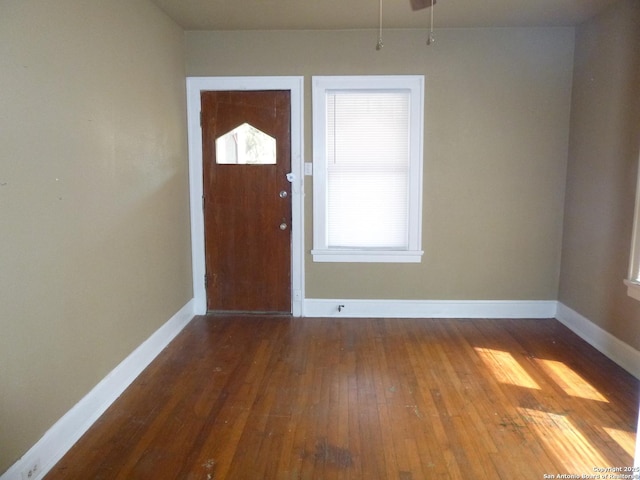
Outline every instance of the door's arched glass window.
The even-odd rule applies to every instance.
[[[238,164],[257,165],[276,164],[276,140],[272,137],[247,123],[245,123],[216,139],[216,164]]]

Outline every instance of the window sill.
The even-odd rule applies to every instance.
[[[415,250],[409,251],[396,251],[392,250],[386,251],[356,250],[318,250],[314,249],[312,252],[314,262],[332,262],[355,263],[420,263],[424,252]]]
[[[630,280],[624,280],[624,282],[627,286],[627,292],[628,296],[629,296],[639,301],[640,301],[640,282],[638,282]]]

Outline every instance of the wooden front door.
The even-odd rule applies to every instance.
[[[207,91],[201,93],[203,146],[203,173],[206,285],[207,307],[208,311],[291,313],[291,185],[286,176],[291,170],[290,145],[290,91]]]

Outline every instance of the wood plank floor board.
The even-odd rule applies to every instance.
[[[406,427],[412,420],[409,408],[415,403],[413,395],[413,387],[416,383],[415,377],[409,372],[397,368],[393,358],[405,358],[408,354],[402,343],[396,340],[398,329],[392,327],[386,329],[379,338],[377,359],[382,372],[381,399],[378,404],[380,424],[383,435],[387,437],[384,450],[386,466],[386,478],[396,478],[407,477],[412,470],[412,459],[415,466],[415,455],[412,455],[412,449],[407,447],[406,443],[412,440],[411,433]],[[427,450],[423,447],[422,454],[428,454]],[[418,442],[417,435],[412,439]]]
[[[640,383],[554,320],[348,319],[298,319],[269,316],[197,316],[119,398],[45,478],[49,480],[66,479],[305,480],[364,479],[540,479],[545,474],[589,474],[594,467],[619,467],[632,465]]]
[[[378,418],[381,430],[388,440],[385,444],[385,448],[378,454],[384,455],[385,465],[385,473],[384,478],[393,479],[399,476],[399,472],[408,470],[409,462],[405,455],[402,446],[405,437],[402,430],[399,431],[394,427],[400,423],[391,419],[389,404],[385,402],[380,404],[378,408]]]
[[[399,369],[412,372],[405,377],[406,384],[401,386],[400,391],[404,393],[403,404],[405,408],[406,419],[399,424],[405,428],[405,434],[407,438],[415,438],[418,443],[423,472],[434,472],[440,476],[449,476],[449,471],[442,455],[443,449],[450,449],[450,443],[435,399],[441,396],[439,386],[438,375],[434,373],[434,366],[438,365],[438,360],[432,350],[419,348],[421,343],[414,334],[396,338],[392,343],[405,350],[404,353],[390,355],[390,359],[399,358],[406,354],[411,368]],[[401,333],[404,329],[396,327]]]

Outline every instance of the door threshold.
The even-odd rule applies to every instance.
[[[280,312],[276,311],[256,311],[234,310],[208,310],[206,314],[208,316],[286,316],[291,317],[293,313],[284,311]]]

